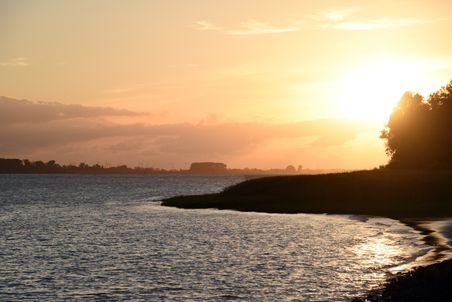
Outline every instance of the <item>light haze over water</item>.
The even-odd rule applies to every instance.
[[[388,269],[411,261],[428,250],[414,230],[392,219],[339,215],[241,213],[233,211],[203,210],[184,210],[159,206],[159,199],[175,195],[217,192],[229,185],[242,181],[243,177],[163,176],[21,175],[0,175],[0,301],[36,301],[51,300],[112,301],[127,300],[150,301],[168,300],[175,301],[219,301],[232,300],[255,301],[346,301],[383,284]]]

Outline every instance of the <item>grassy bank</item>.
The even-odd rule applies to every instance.
[[[228,188],[220,193],[195,196],[182,196],[170,198],[163,201],[163,205],[184,208],[211,208],[280,213],[301,213],[361,214],[394,217],[433,217],[452,216],[452,171],[414,170],[382,170],[377,170],[318,175],[280,176],[254,179],[243,182]]]

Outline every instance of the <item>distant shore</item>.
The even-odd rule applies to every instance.
[[[31,161],[27,159],[7,158],[0,158],[0,174],[71,174],[108,175],[114,174],[133,175],[180,175],[221,176],[248,176],[252,177],[278,175],[318,174],[323,173],[343,172],[347,170],[332,169],[328,170],[322,170],[302,169],[301,165],[297,169],[291,165],[283,169],[279,168],[268,169],[248,168],[239,169],[235,168],[228,168],[226,164],[213,162],[200,162],[192,163],[189,169],[168,169],[138,166],[134,167],[128,167],[127,165],[109,166],[103,166],[98,164],[90,165],[82,162],[77,165],[71,164],[67,165],[59,164],[54,159],[47,162],[39,161]]]
[[[404,271],[389,279],[384,288],[364,298],[357,298],[352,301],[445,301],[450,298],[449,287],[452,282],[452,262],[450,258],[452,237],[452,171],[416,170],[394,170],[383,169],[377,170],[317,175],[283,176],[252,179],[227,188],[222,193],[193,196],[179,196],[163,200],[161,205],[183,208],[211,208],[276,213],[308,213],[353,214],[390,217],[399,220],[424,235],[424,241],[433,247],[430,252],[416,260],[408,269],[414,265],[415,269],[408,272]]]

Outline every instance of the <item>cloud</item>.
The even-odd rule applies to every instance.
[[[224,27],[217,26],[208,21],[202,20],[195,22],[198,28],[198,29],[203,30],[222,30],[223,28]]]
[[[44,103],[10,99],[2,97],[0,103],[0,157],[14,157],[44,160],[54,159],[63,163],[79,162],[124,163],[131,165],[149,164],[159,167],[184,167],[189,162],[207,160],[217,160],[240,166],[266,167],[287,165],[289,159],[286,155],[297,150],[305,150],[297,157],[289,160],[303,160],[303,154],[309,154],[313,159],[337,152],[347,146],[356,145],[355,140],[364,133],[375,132],[375,138],[378,139],[379,129],[376,125],[330,119],[306,121],[296,123],[242,122],[225,122],[214,117],[200,123],[153,124],[135,122],[134,118],[138,113],[110,108]],[[128,116],[128,123],[119,123],[103,118],[111,116]],[[384,149],[380,151],[384,157]]]
[[[225,32],[229,35],[254,35],[267,34],[282,33],[295,32],[300,30],[300,28],[296,26],[280,27],[273,26],[267,23],[260,22],[255,20],[249,20],[241,25],[240,28],[228,30]]]
[[[308,16],[300,19],[290,21],[288,26],[275,26],[271,24],[251,19],[243,23],[239,27],[233,28],[229,28],[216,25],[208,21],[202,20],[196,22],[196,26],[199,30],[220,32],[225,35],[238,36],[272,34],[296,32],[305,29],[326,29],[349,30],[373,30],[399,26],[405,26],[427,24],[452,21],[452,18],[418,19],[409,19],[387,18],[353,20],[352,15],[357,9],[355,8],[341,8],[343,9],[328,10],[315,15]]]
[[[352,13],[357,10],[354,8],[344,8],[340,9],[330,10],[325,11],[320,14],[323,18],[334,21],[339,21],[344,19],[352,14]]]
[[[143,113],[139,113],[126,110],[109,108],[107,107],[93,107],[78,105],[68,105],[59,103],[41,102],[34,102],[26,100],[20,100],[4,97],[0,97],[0,125],[9,125],[19,123],[31,124],[40,123],[45,123],[56,120],[61,120],[79,118],[95,118],[111,116],[132,116],[143,115]]]
[[[283,138],[289,138],[294,139],[306,137],[315,137],[313,144],[325,147],[343,144],[355,138],[358,133],[364,131],[362,125],[332,120],[320,120],[286,124],[246,123],[196,124],[162,124],[158,125],[140,124],[122,124],[108,123],[98,119],[93,119],[73,118],[75,119],[61,120],[55,119],[49,122],[12,123],[4,125],[0,128],[0,154],[10,154],[26,152],[44,148],[51,149],[57,146],[87,142],[92,142],[100,146],[99,140],[106,139],[114,139],[115,143],[134,138],[144,143],[155,152],[191,157],[203,155],[207,157],[214,155],[226,155],[237,154],[257,147],[264,143]],[[122,149],[132,154],[138,151],[136,144],[130,144],[128,150]]]
[[[326,29],[349,30],[373,30],[401,26],[407,26],[427,24],[452,21],[452,18],[390,18],[386,17],[376,18],[357,18],[355,13],[359,10],[359,11],[363,10],[363,7],[347,7],[335,9],[327,10],[311,15],[306,15],[299,20],[292,22],[295,24],[305,22],[305,28],[316,29]]]
[[[19,67],[25,67],[30,65],[29,60],[27,57],[16,57],[18,58],[13,58],[3,62],[0,62],[0,66],[4,66]]]
[[[243,23],[237,28],[228,28],[217,26],[210,22],[202,20],[204,21],[197,21],[196,24],[197,28],[201,30],[212,31],[219,31],[223,33],[223,34],[237,36],[254,35],[271,34],[282,33],[295,32],[300,30],[300,27],[294,23],[294,25],[290,26],[284,26],[280,27],[271,25],[267,23],[254,20],[249,20]]]
[[[452,18],[425,19],[401,19],[383,18],[378,19],[368,20],[359,21],[341,22],[338,23],[325,25],[324,27],[337,29],[342,30],[369,30],[380,29],[397,26],[404,26],[415,25],[426,24],[451,21]]]

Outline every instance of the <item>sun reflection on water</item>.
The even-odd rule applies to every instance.
[[[403,252],[399,245],[394,244],[394,240],[389,238],[385,236],[380,236],[378,237],[372,237],[368,238],[365,242],[354,247],[354,251],[356,255],[357,255],[365,261],[376,263],[384,267],[388,266],[394,263],[395,259],[402,256]]]

